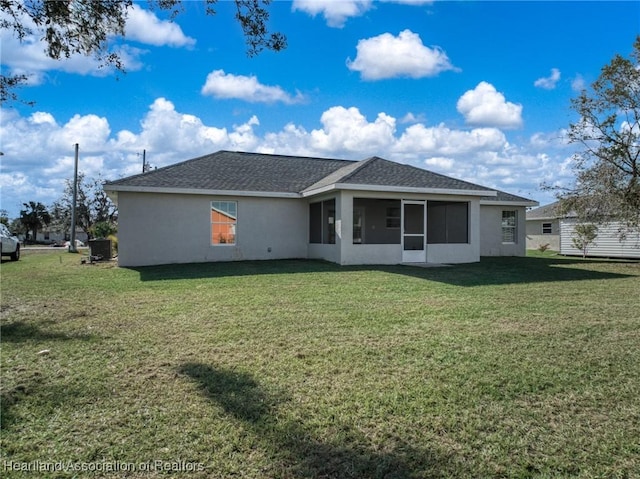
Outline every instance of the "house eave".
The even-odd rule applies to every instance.
[[[429,194],[483,197],[497,195],[496,191],[486,190],[467,190],[455,189],[433,188],[407,187],[383,185],[376,185],[341,183],[337,183],[312,190],[307,190],[302,192],[302,197],[309,197],[335,190],[373,191],[373,192],[396,193]]]
[[[502,205],[525,207],[534,207],[539,205],[539,203],[535,201],[529,201],[525,200],[521,201],[491,200],[481,200],[480,205],[504,206]]]
[[[181,188],[159,187],[115,185],[105,184],[103,188],[109,195],[119,192],[147,193],[170,194],[198,195],[209,196],[231,196],[254,197],[285,198],[301,198],[300,193],[284,192],[258,191],[230,190],[212,189],[186,188]]]

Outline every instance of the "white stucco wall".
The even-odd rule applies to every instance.
[[[560,251],[560,236],[559,219],[554,219],[552,220],[526,220],[526,249],[537,249],[539,246],[548,244],[551,251]],[[542,234],[542,223],[551,223],[552,227],[552,234]]]
[[[506,205],[480,205],[480,256],[526,256],[526,208]],[[502,243],[502,211],[513,211],[517,211],[517,241],[514,243]]]
[[[118,258],[120,266],[136,266],[162,264],[221,261],[299,258],[306,258],[308,241],[308,206],[305,202],[295,199],[217,196],[118,192],[119,223],[119,243]],[[238,219],[235,245],[211,245],[211,201],[216,199],[238,201]]]
[[[387,199],[469,201],[469,244],[427,244],[427,263],[465,263],[479,261],[481,255],[525,255],[525,207],[480,206],[479,200],[463,196],[386,193],[355,191],[334,191],[329,194],[307,199],[298,199],[118,192],[119,220],[119,264],[123,266],[136,266],[178,263],[297,258],[323,259],[340,264],[396,264],[402,262],[401,244],[353,244],[353,197]],[[336,199],[336,244],[309,244],[309,203],[330,198]],[[238,219],[235,245],[211,245],[211,204],[212,200],[229,200],[238,202]],[[501,243],[501,218],[503,209],[518,209],[518,243],[507,245]]]

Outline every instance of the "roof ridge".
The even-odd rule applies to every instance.
[[[458,178],[451,176],[446,175],[428,169],[422,168],[412,165],[401,163],[406,166],[418,170],[426,171],[433,175],[435,175],[441,178],[453,179],[459,182],[467,184],[472,186],[477,187],[483,190],[498,191],[497,189],[482,185]]]
[[[358,162],[358,160],[350,160],[342,158],[334,158],[315,156],[310,156],[287,154],[270,153],[262,152],[232,151],[234,150],[220,150],[213,154],[220,153],[228,153],[237,154],[245,156],[264,156],[297,159],[304,159],[331,161],[337,161],[341,162],[350,163]],[[208,154],[203,156],[209,156]]]
[[[358,161],[356,167],[351,170],[345,175],[338,180],[343,182],[347,181],[350,177],[354,176],[356,173],[369,166],[372,162],[376,160],[382,159],[376,156],[374,156],[363,160]]]
[[[396,165],[402,165],[403,167],[407,167],[422,173],[426,172],[432,175],[445,179],[450,180],[450,179],[476,187],[482,190],[493,191],[497,191],[496,189],[475,183],[439,173],[435,172],[434,171],[409,164],[396,162],[383,158],[376,156],[374,156],[362,161],[368,162],[367,166],[371,164],[375,161],[379,161]],[[359,169],[352,172],[360,171],[360,167]]]

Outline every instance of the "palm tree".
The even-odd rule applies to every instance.
[[[23,203],[25,209],[20,211],[20,222],[24,225],[27,232],[31,231],[33,234],[32,239],[34,242],[37,238],[37,233],[39,229],[50,224],[51,220],[51,217],[46,207],[42,203],[31,201],[28,203]]]

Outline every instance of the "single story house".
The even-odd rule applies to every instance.
[[[37,234],[36,243],[47,244],[62,244],[65,242],[70,240],[70,230],[64,230],[54,229],[46,225],[43,229],[38,231]],[[88,240],[88,234],[81,228],[79,226],[76,230],[76,239],[86,244]],[[23,233],[18,235],[19,239],[24,242],[28,240],[32,242],[31,233],[26,234]]]
[[[554,251],[560,252],[560,217],[557,211],[558,205],[558,201],[550,204],[526,211],[526,245],[527,249],[537,249],[542,246],[548,245],[548,249]]]
[[[155,170],[105,183],[104,189],[117,204],[119,212],[119,242],[118,259],[121,267],[177,263],[298,258],[321,259],[341,264],[458,263],[476,262],[484,255],[525,255],[525,208],[538,205],[534,201],[418,168],[374,157],[359,161],[224,151],[214,153]]]
[[[575,214],[561,215],[558,209],[559,203],[555,202],[526,212],[526,243],[528,249],[536,249],[543,245],[549,245],[549,249],[558,252],[563,255],[574,256],[583,256],[583,251],[574,245],[575,227],[579,222]],[[612,221],[608,223],[597,224],[597,236],[587,250],[587,256],[596,257],[625,258],[640,258],[640,231],[629,231],[622,239],[620,235],[621,223]]]

